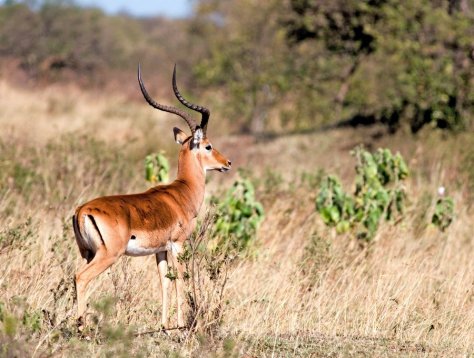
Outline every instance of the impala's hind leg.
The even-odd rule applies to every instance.
[[[86,299],[87,287],[90,281],[96,277],[117,261],[119,256],[109,254],[103,244],[97,251],[94,258],[77,272],[75,277],[77,300],[77,316],[78,320],[83,321],[84,317],[83,318],[86,306]]]

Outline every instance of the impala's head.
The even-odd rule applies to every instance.
[[[195,156],[205,171],[212,170],[216,170],[223,172],[230,170],[231,166],[231,161],[226,158],[218,151],[214,147],[208,138],[204,134],[203,130],[201,128],[197,128],[193,135],[189,136],[179,128],[175,127],[174,130],[175,141],[182,146],[181,151],[189,151]]]
[[[223,172],[230,170],[231,166],[231,161],[226,158],[214,148],[212,144],[206,135],[208,122],[210,116],[210,112],[207,108],[193,104],[184,99],[178,90],[176,82],[176,66],[174,67],[172,84],[175,95],[180,102],[188,108],[201,113],[202,118],[200,125],[197,125],[193,118],[183,111],[171,106],[167,106],[159,104],[152,99],[147,92],[141,77],[141,70],[139,64],[138,69],[138,80],[143,95],[147,102],[153,107],[160,110],[178,115],[185,120],[188,125],[191,132],[190,136],[180,129],[175,127],[173,130],[174,132],[175,141],[182,146],[181,152],[188,152],[196,158],[204,170],[216,170]]]

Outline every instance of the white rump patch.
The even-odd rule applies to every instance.
[[[99,234],[95,226],[92,222],[88,215],[83,215],[85,236],[84,239],[85,243],[88,248],[89,249],[94,251],[94,253],[97,249],[94,238],[96,238],[100,240]]]

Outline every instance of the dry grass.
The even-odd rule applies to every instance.
[[[344,130],[278,138],[264,142],[255,142],[252,138],[225,136],[216,141],[216,146],[237,164],[251,172],[266,210],[266,218],[258,233],[259,240],[251,257],[241,260],[232,267],[225,296],[224,320],[215,337],[199,335],[185,339],[175,332],[168,338],[157,332],[135,337],[136,332],[158,329],[160,306],[159,282],[154,258],[125,258],[90,286],[91,324],[88,333],[90,340],[81,339],[75,331],[72,276],[80,261],[70,225],[70,217],[76,205],[98,195],[145,190],[143,159],[148,152],[165,148],[173,160],[178,149],[172,146],[171,129],[177,122],[172,119],[160,122],[146,106],[128,102],[119,97],[82,93],[73,88],[54,88],[36,92],[22,92],[0,82],[0,219],[0,259],[3,268],[0,275],[1,354],[71,356],[93,355],[214,356],[460,356],[474,353],[474,263],[472,259],[474,222],[462,165],[463,151],[473,142],[469,134],[447,139],[435,134],[416,140],[399,136],[374,139],[372,130]],[[337,173],[349,184],[353,175],[349,149],[361,142],[375,146],[388,146],[402,151],[413,170],[408,186],[410,205],[405,219],[396,226],[384,224],[371,245],[362,245],[350,236],[336,236],[322,225],[314,209],[318,169]],[[445,185],[456,201],[456,220],[445,234],[427,224],[438,185]],[[226,188],[235,177],[235,173],[228,176],[210,174],[210,191]]]

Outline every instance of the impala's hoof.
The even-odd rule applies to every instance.
[[[82,316],[78,318],[77,317],[76,325],[78,333],[82,333],[84,329],[85,325],[85,321],[83,317]]]
[[[180,333],[182,339],[187,339],[189,337],[190,333],[189,327],[183,326],[178,328],[180,332]]]
[[[169,335],[168,328],[164,325],[162,324],[160,328],[161,332],[165,335],[169,337]]]

